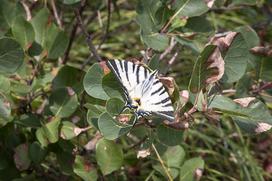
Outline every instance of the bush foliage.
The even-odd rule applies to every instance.
[[[1,0],[0,8],[0,180],[166,180],[188,181],[193,180],[241,180],[254,181],[271,180],[272,167],[270,129],[272,125],[272,54],[271,50],[272,34],[272,17],[271,0],[143,0],[133,1],[111,0]],[[125,103],[120,85],[104,62],[112,58],[124,59],[143,64],[152,70],[159,69],[160,79],[169,92],[176,111],[174,123],[158,119],[148,120],[141,118],[133,128],[131,123],[136,118],[128,112],[119,115]]]

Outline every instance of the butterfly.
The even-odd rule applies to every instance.
[[[157,77],[158,71],[151,71],[145,67],[128,61],[115,59],[113,60],[109,60],[106,62],[108,66],[120,83],[123,90],[126,101],[125,106],[123,110],[126,108],[133,110],[137,118],[154,116],[158,117],[172,121],[174,120],[174,108],[167,91],[163,85]],[[133,125],[136,123],[135,121]]]

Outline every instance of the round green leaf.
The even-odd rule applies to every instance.
[[[106,108],[107,112],[113,115],[119,115],[120,113],[123,109],[125,105],[125,103],[121,100],[117,98],[112,98],[108,100],[106,104]]]
[[[74,113],[78,106],[78,100],[77,96],[73,90],[73,89],[69,87],[67,88],[61,88],[54,91],[51,95],[49,99],[50,109],[54,115],[59,117],[62,118],[71,116]]]
[[[0,38],[0,73],[7,74],[12,74],[16,72],[18,68],[22,65],[24,58],[24,54],[23,50],[18,42],[10,38]]]
[[[96,147],[96,158],[99,166],[104,176],[111,173],[116,170],[117,170],[122,166],[123,160],[124,159],[123,152],[120,146],[117,144],[115,142],[103,139],[100,139],[97,144]]]
[[[183,132],[182,130],[178,130],[168,127],[164,125],[160,125],[157,129],[157,135],[160,142],[168,146],[174,146],[180,144],[183,140]]]
[[[104,72],[98,63],[96,63],[90,67],[85,76],[83,82],[84,88],[88,95],[92,96],[92,97],[104,100],[107,100],[109,97],[105,92],[103,88],[102,87],[102,80]]]
[[[122,99],[123,97],[122,95],[124,94],[120,84],[112,72],[109,73],[103,77],[102,82],[102,86],[104,90],[108,96],[113,98],[114,97]]]
[[[113,140],[127,133],[132,127],[131,125],[123,125],[112,118],[112,117],[109,113],[105,112],[99,117],[98,122],[98,127],[102,134],[106,139]]]
[[[62,123],[61,132],[61,137],[64,139],[68,140],[73,138],[77,136],[76,132],[75,134],[75,129],[78,127],[76,126],[71,122],[67,121],[65,121]]]

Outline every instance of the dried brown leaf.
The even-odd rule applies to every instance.
[[[172,95],[175,89],[175,83],[174,78],[170,77],[159,77],[159,79],[162,83],[168,90],[168,92],[171,96]]]
[[[257,123],[257,126],[254,131],[257,133],[261,133],[269,130],[272,128],[272,124],[271,126],[270,124],[261,122],[262,123]]]
[[[204,0],[204,1],[209,8],[212,8],[213,4],[214,4],[215,0]]]
[[[234,38],[238,33],[236,32],[229,32],[226,34],[221,35],[217,35],[213,37],[212,37],[209,43],[210,44],[216,45],[219,49],[221,52],[221,53],[226,51],[228,49],[232,42]]]
[[[206,80],[206,83],[209,84],[214,83],[221,79],[224,73],[225,68],[225,64],[220,52],[219,48],[217,46],[214,51],[210,56],[207,61],[209,65],[208,66],[207,68],[210,69],[212,69],[212,72]]]
[[[255,100],[255,97],[247,97],[243,98],[235,99],[233,101],[239,104],[243,107],[248,107],[250,103],[254,100]]]

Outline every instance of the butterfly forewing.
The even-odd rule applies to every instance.
[[[137,84],[139,84],[145,80],[146,78],[150,73],[150,71],[145,68],[144,67],[125,60],[121,60],[113,59],[115,60],[111,60],[107,61],[107,63],[109,66],[109,67],[114,73],[123,86],[125,87],[127,91],[131,91]]]

